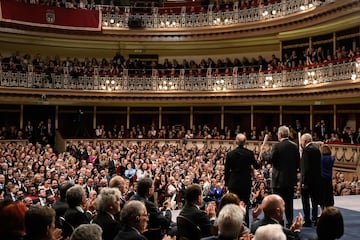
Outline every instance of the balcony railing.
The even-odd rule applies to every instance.
[[[92,90],[97,90],[121,92],[138,91],[213,91],[270,88],[295,87],[309,85],[314,85],[345,80],[355,80],[359,78],[360,74],[360,57],[358,57],[314,65],[289,69],[285,69],[273,71],[247,72],[238,72],[238,67],[232,68],[232,71],[219,73],[210,68],[207,69],[206,74],[192,75],[185,74],[185,69],[180,69],[178,74],[162,74],[156,69],[152,69],[150,74],[128,74],[135,72],[132,70],[124,69],[119,76],[103,75],[99,75],[96,69],[92,75],[80,76],[73,77],[66,71],[62,74],[57,74],[53,73],[49,74],[32,72],[30,67],[28,72],[8,71],[0,70],[0,87],[32,88],[57,89]]]
[[[194,11],[190,11],[184,6],[178,9],[152,7],[151,11],[143,12],[139,12],[135,9],[131,7],[126,7],[119,12],[111,11],[106,7],[98,7],[103,10],[102,19],[102,23],[103,29],[116,29],[127,28],[133,26],[130,22],[134,19],[136,23],[133,27],[154,28],[179,28],[217,26],[221,26],[254,22],[267,20],[281,17],[305,11],[310,11],[321,5],[327,4],[333,2],[333,0],[327,0],[323,1],[315,0],[280,0],[267,5],[260,5],[241,9],[238,2],[235,1],[231,9],[222,9],[215,11],[213,5],[209,5],[206,10],[198,12]]]

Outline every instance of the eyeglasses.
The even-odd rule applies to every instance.
[[[148,213],[144,214],[139,215],[142,216],[149,218],[150,216],[150,214]]]

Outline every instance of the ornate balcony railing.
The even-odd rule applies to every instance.
[[[152,7],[150,13],[141,13],[134,11],[130,6],[123,9],[119,13],[115,11],[103,11],[102,18],[102,23],[103,29],[118,29],[132,27],[131,23],[134,19],[136,23],[133,27],[156,28],[179,28],[217,26],[221,26],[254,22],[277,18],[305,11],[310,11],[321,5],[327,4],[333,2],[333,0],[327,0],[323,1],[315,0],[280,0],[267,5],[261,5],[241,9],[239,6],[239,2],[234,2],[232,9],[214,11],[214,6],[210,5],[202,12],[189,12],[185,6],[180,9],[180,11],[172,11],[171,9]],[[103,7],[99,6],[100,10]]]
[[[238,72],[238,67],[234,67],[229,73],[218,73],[209,68],[205,74],[193,75],[189,75],[185,74],[185,70],[180,68],[180,74],[160,74],[157,69],[153,69],[151,74],[129,74],[130,70],[126,69],[119,76],[99,75],[95,70],[93,75],[87,76],[72,76],[66,70],[64,74],[52,74],[29,72],[4,71],[0,70],[0,87],[59,89],[90,90],[98,90],[119,92],[140,91],[212,91],[249,89],[270,88],[293,87],[309,85],[313,85],[344,80],[357,80],[360,76],[360,57],[314,65],[290,69],[285,69],[273,71],[247,72]]]

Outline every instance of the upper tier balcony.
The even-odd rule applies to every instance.
[[[63,73],[59,74],[39,72],[34,72],[30,64],[27,72],[9,71],[0,71],[0,90],[4,100],[18,97],[25,98],[30,102],[32,97],[37,102],[44,92],[49,99],[60,101],[62,99],[81,98],[86,101],[98,101],[97,98],[124,101],[143,101],[147,96],[152,98],[151,104],[157,101],[195,101],[194,99],[205,101],[218,101],[218,97],[222,98],[222,103],[230,101],[260,97],[264,99],[273,97],[277,102],[282,97],[299,99],[304,98],[320,99],[322,93],[326,99],[334,99],[340,95],[344,98],[359,98],[360,57],[355,57],[310,66],[272,71],[242,72],[236,67],[227,72],[218,72],[207,69],[206,74],[185,74],[185,69],[180,69],[179,73],[159,74],[158,69],[148,70],[151,72],[139,72],[135,73],[134,69],[124,69],[120,75],[98,75],[98,69],[94,69],[94,73],[86,75],[71,76],[65,67]]]

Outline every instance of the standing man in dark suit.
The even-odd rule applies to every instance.
[[[307,133],[301,136],[301,145],[303,149],[302,155],[301,168],[301,194],[304,216],[305,221],[304,226],[311,227],[312,225],[310,217],[310,200],[311,198],[312,210],[312,219],[315,225],[317,223],[318,207],[320,198],[319,194],[320,190],[321,176],[321,153],[318,147],[312,141],[312,136]]]
[[[237,148],[227,153],[225,165],[225,186],[227,186],[229,191],[236,194],[239,198],[242,201],[246,204],[247,208],[245,219],[245,223],[249,224],[249,216],[250,198],[252,182],[251,181],[253,168],[257,169],[261,168],[259,162],[255,159],[254,152],[245,148],[244,146],[246,143],[246,136],[243,134],[238,134],[236,137],[236,143],[238,146]]]
[[[297,171],[299,167],[300,157],[298,146],[293,142],[288,139],[290,131],[289,128],[285,126],[281,126],[278,130],[278,136],[279,142],[272,146],[271,155],[268,162],[272,164],[272,180],[271,182],[272,192],[281,196],[285,203],[285,212],[287,223],[286,227],[290,227],[293,221],[293,208],[294,188],[297,183]]]

